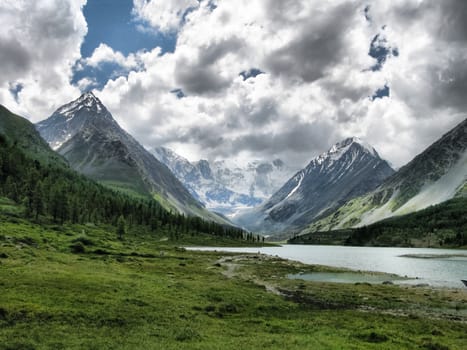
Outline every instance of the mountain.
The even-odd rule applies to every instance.
[[[241,208],[253,207],[261,203],[262,199],[246,194],[235,192],[228,188],[215,177],[208,161],[202,160],[192,163],[169,149],[163,147],[159,147],[152,150],[155,157],[167,166],[173,173],[184,185],[195,198],[205,205],[207,209],[229,216]]]
[[[334,145],[326,152],[313,159],[306,167],[298,172],[267,201],[258,208],[237,218],[237,222],[252,230],[264,232],[290,231],[302,227],[331,212],[350,199],[357,197],[374,189],[385,179],[395,172],[385,160],[381,159],[375,149],[365,142],[353,136]]]
[[[52,150],[42,138],[32,123],[0,106],[0,222],[4,232],[18,233],[22,235],[29,232],[32,227],[36,226],[41,234],[52,224],[55,230],[73,232],[79,235],[79,239],[62,241],[75,253],[92,252],[95,248],[94,243],[86,237],[83,229],[69,225],[78,224],[97,223],[106,225],[99,228],[99,232],[103,233],[111,240],[112,231],[117,231],[120,239],[128,230],[133,234],[143,234],[146,238],[148,233],[155,238],[176,241],[218,241],[225,242],[258,241],[257,237],[247,235],[240,229],[223,224],[219,224],[196,217],[186,217],[166,211],[154,200],[132,196],[105,187],[70,168],[65,159]],[[17,225],[23,225],[26,229],[17,231]],[[34,239],[27,241],[37,247]],[[61,228],[56,226],[67,224]]]
[[[157,159],[166,165],[185,186],[191,194],[211,210],[231,217],[240,210],[257,206],[263,202],[275,190],[285,181],[285,176],[290,176],[290,169],[280,160],[276,160],[270,163],[266,162],[251,162],[242,167],[235,165],[229,167],[227,161],[219,161],[211,163],[206,160],[191,162],[167,148],[159,147],[154,149],[153,153]]]
[[[339,228],[364,226],[392,216],[408,214],[445,201],[456,196],[467,196],[467,118],[390,177],[371,193],[348,202],[326,218],[315,223],[303,232],[325,230]]]
[[[467,197],[457,197],[412,213],[388,218],[369,225],[356,228],[347,228],[328,231],[316,231],[295,236],[286,242],[290,244],[352,245],[361,246],[384,246],[393,247],[397,246],[410,247],[442,247],[447,248],[467,246],[467,217],[466,213],[467,203]]]
[[[32,159],[42,161],[45,163],[57,165],[66,166],[66,161],[51,149],[48,144],[44,141],[36,130],[33,124],[27,120],[19,116],[14,114],[0,104],[0,134],[7,138]]]
[[[213,175],[217,181],[233,191],[238,193],[242,193],[259,199],[263,202],[271,197],[297,169],[290,166],[280,159],[275,159],[270,161],[266,160],[256,160],[248,162],[243,162],[236,160],[230,159],[226,160],[213,161],[211,165]]]
[[[226,221],[215,214],[209,212],[197,201],[190,194],[166,166],[161,163],[129,134],[123,130],[113,118],[110,112],[92,92],[87,92],[75,100],[59,108],[47,119],[35,125],[41,135],[57,152],[65,157],[73,168],[79,172],[110,187],[134,195],[146,197],[153,197],[157,200],[167,209],[174,209],[182,214],[199,216],[220,222]]]

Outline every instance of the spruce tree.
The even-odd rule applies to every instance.
[[[124,215],[120,215],[117,221],[117,233],[118,237],[120,240],[124,238],[123,237],[125,233],[125,220],[123,216]]]
[[[41,181],[39,180],[36,185],[33,191],[32,196],[32,208],[35,218],[36,222],[38,220],[39,216],[40,215],[44,214],[43,190],[43,186]]]

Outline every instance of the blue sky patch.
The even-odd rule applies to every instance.
[[[379,34],[378,34],[372,39],[369,50],[368,55],[376,59],[377,63],[370,68],[373,71],[377,71],[381,70],[388,57],[393,56],[398,56],[399,52],[397,48],[392,48],[389,44],[386,39]]]
[[[71,83],[76,84],[82,79],[86,77],[96,82],[89,86],[83,90],[88,90],[91,88],[95,88],[101,90],[110,79],[115,79],[121,76],[127,77],[130,71],[122,67],[118,64],[114,62],[101,62],[98,67],[86,66],[81,70],[75,70]]]
[[[260,74],[264,74],[264,72],[259,69],[255,68],[252,68],[246,71],[242,71],[242,72],[238,74],[242,77],[244,81],[250,78],[255,77]]]
[[[21,91],[23,89],[24,85],[20,83],[12,84],[10,82],[9,87],[9,91],[14,98],[17,103],[18,103],[18,95]]]
[[[183,89],[178,88],[176,89],[174,89],[170,91],[171,93],[175,94],[178,99],[184,98],[186,96],[182,90]]]
[[[133,0],[88,0],[83,10],[84,15],[88,26],[88,32],[81,47],[81,54],[83,58],[90,57],[94,51],[101,43],[105,43],[115,51],[120,51],[124,56],[142,50],[151,50],[157,46],[161,48],[161,54],[168,52],[174,52],[176,46],[177,36],[177,32],[169,33],[158,32],[141,21],[136,20],[132,14],[133,4]],[[107,62],[103,62],[97,67],[92,67],[86,66],[80,70],[74,69],[71,83],[75,84],[80,80],[84,78],[88,78],[96,83],[89,87],[102,89],[109,79],[114,79],[120,76],[128,76],[129,71],[115,63]]]
[[[81,52],[83,58],[91,56],[94,49],[98,47],[101,43],[105,43],[116,51],[121,51],[124,55],[144,49],[150,50],[157,46],[161,47],[162,53],[175,51],[177,33],[170,33],[166,34],[149,29],[145,31],[138,30],[138,26],[144,25],[139,21],[136,21],[132,14],[133,3],[132,0],[89,0],[83,10],[88,27],[88,32],[82,45]]]
[[[213,0],[209,0],[208,2],[208,6],[211,11],[211,12],[215,10],[217,7],[217,6],[214,2]]]
[[[383,88],[377,89],[376,91],[371,98],[372,102],[373,101],[379,98],[388,97],[390,96],[390,89],[388,85],[386,83]]]
[[[369,13],[370,11],[370,5],[367,5],[364,9],[364,13],[365,19],[369,22],[371,22],[371,17]]]

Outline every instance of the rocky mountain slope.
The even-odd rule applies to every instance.
[[[101,102],[91,91],[82,95],[77,99],[59,108],[47,119],[36,124],[37,129],[45,140],[60,154],[64,156],[75,170],[110,187],[139,196],[152,196],[168,209],[175,210],[187,215],[194,215],[220,222],[226,221],[215,214],[209,212],[196,200],[192,196],[164,164],[160,163],[155,157],[119,126],[105,106]]]
[[[467,119],[446,134],[381,184],[378,188],[366,195],[350,201],[324,219],[315,223],[304,231],[326,230],[336,228],[353,227],[367,225],[389,217],[410,213],[445,201],[456,196],[467,196]]]
[[[237,222],[252,230],[263,232],[291,231],[304,226],[328,214],[350,199],[366,193],[376,188],[385,179],[395,172],[385,160],[381,159],[375,149],[363,141],[357,138],[349,138],[332,146],[330,150],[313,159],[306,167],[298,172],[266,202],[258,208],[248,213],[243,214],[236,218]]]

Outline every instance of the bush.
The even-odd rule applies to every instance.
[[[367,342],[374,343],[380,343],[385,342],[389,339],[388,338],[387,336],[383,334],[379,334],[375,332],[369,332],[371,333],[360,334],[358,337],[363,340]]]
[[[80,242],[85,246],[93,246],[94,244],[94,242],[90,239],[84,236],[80,236],[76,238],[71,242],[76,243]]]
[[[190,327],[186,327],[176,332],[175,336],[175,340],[180,341],[188,341],[200,338],[200,336],[198,332]]]
[[[81,253],[85,253],[86,251],[86,249],[82,242],[75,242],[74,244],[70,245],[71,251],[73,253],[79,254]]]

